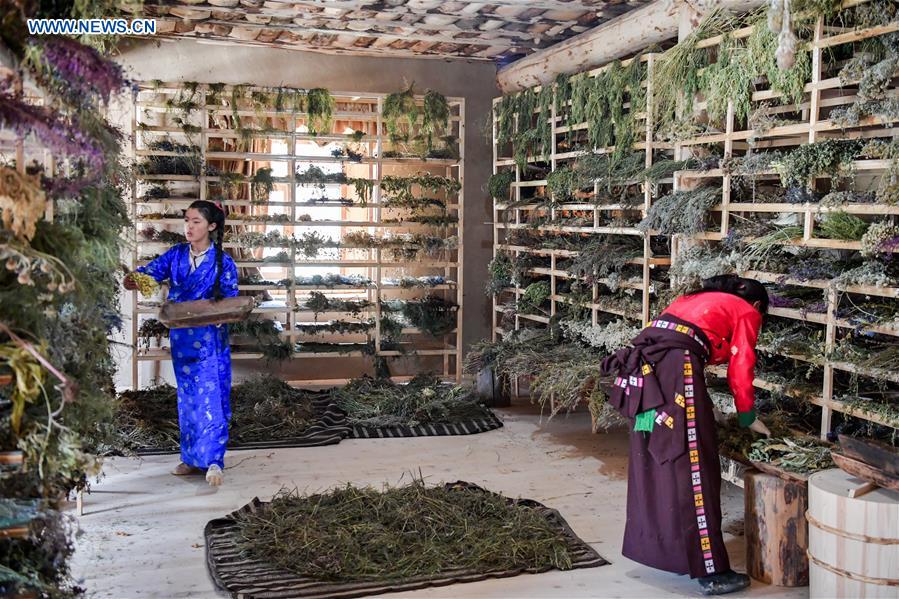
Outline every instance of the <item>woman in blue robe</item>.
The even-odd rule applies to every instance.
[[[181,463],[171,472],[176,475],[198,474],[204,471],[210,485],[217,486],[223,483],[223,460],[228,438],[228,425],[230,418],[231,363],[227,324],[173,329],[170,333],[171,356],[177,384]],[[168,302],[177,302],[232,297],[238,295],[236,267],[233,259],[222,250],[225,215],[220,207],[209,201],[194,201],[185,212],[185,235],[188,242],[176,245],[147,265],[135,270],[151,276],[158,282],[169,280]],[[136,287],[126,278],[126,289]]]

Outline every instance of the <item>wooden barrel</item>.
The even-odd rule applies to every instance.
[[[807,490],[805,480],[786,480],[777,476],[755,470],[749,470],[744,474],[745,528],[747,574],[757,580],[778,586],[789,587],[807,586],[808,582],[809,566],[806,552],[808,545],[808,529],[805,517],[807,505]]]
[[[809,482],[809,509],[807,515],[809,531],[810,597],[883,598],[899,599],[899,493],[882,489],[875,490],[856,498],[849,498],[849,491],[860,487],[865,483],[837,468],[811,475]]]

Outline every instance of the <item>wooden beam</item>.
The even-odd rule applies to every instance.
[[[290,16],[294,24],[318,31],[323,29],[317,26],[309,26],[305,21],[313,21],[345,26],[351,24],[355,27],[366,27],[366,29],[343,29],[339,27],[333,27],[334,31],[361,33],[369,32],[370,36],[380,36],[390,34],[367,28],[395,28],[413,30],[440,31],[444,33],[482,35],[490,33],[494,31],[502,37],[530,40],[537,36],[526,32],[501,28],[494,30],[466,29],[451,23],[444,25],[429,24],[422,20],[411,22],[398,20],[350,18],[333,16],[324,13],[300,11]],[[265,13],[241,8],[218,8],[211,12],[242,17],[245,19],[209,19],[196,22],[198,23],[236,27],[273,29],[288,29],[290,25],[248,20]],[[512,20],[520,24],[532,25],[543,21],[544,19],[537,18],[523,21]],[[419,19],[426,17],[430,13],[406,13],[392,13],[399,17],[404,14],[412,15]],[[440,16],[448,16],[454,20],[471,20],[471,17],[460,17],[456,18],[452,15],[444,15],[440,12]],[[576,21],[566,22],[548,20],[554,24],[575,25]],[[435,42],[429,34],[424,41]],[[166,17],[158,17],[160,21]],[[486,15],[479,15],[486,19]]]
[[[558,74],[583,72],[639,51],[647,47],[676,37],[678,33],[680,7],[690,4],[685,0],[659,0],[639,9],[631,11],[588,31],[521,59],[501,69],[497,76],[499,87],[504,94],[551,82]],[[764,0],[720,0],[719,5],[735,11],[747,11],[761,4]]]
[[[557,0],[466,0],[466,4],[473,5],[483,5],[519,8],[523,10],[534,9],[571,11],[572,10],[581,10],[585,11],[600,10],[613,5],[612,1],[597,5],[576,1],[572,2]],[[326,6],[330,8],[342,8],[351,10],[366,9],[356,0],[307,0],[304,4],[318,6]]]
[[[303,35],[308,35],[312,33],[353,37],[370,37],[374,36],[418,42],[450,43],[465,46],[469,45],[511,48],[532,49],[536,47],[536,43],[529,41],[514,42],[509,40],[504,40],[472,38],[456,38],[445,35],[412,35],[392,33],[379,33],[368,31],[358,31],[334,29],[312,25],[280,25],[276,27],[246,22],[235,23],[227,21],[209,19],[202,21],[198,21],[193,25],[222,25],[233,28],[283,31]],[[170,17],[159,17],[157,21],[174,20]],[[273,45],[264,41],[265,45]],[[349,46],[336,46],[341,47],[351,48]],[[220,39],[233,39],[224,37]]]
[[[321,46],[308,45],[304,43],[298,43],[278,42],[270,43],[234,38],[222,38],[200,37],[191,32],[166,35],[161,41],[173,41],[177,39],[187,39],[202,44],[224,46],[237,46],[263,48],[275,48],[331,55],[335,55],[383,57],[400,57],[422,59],[445,60],[450,59],[467,60],[481,62],[493,62],[492,57],[473,55],[417,54],[411,50],[390,48],[383,50],[372,48]],[[146,42],[146,36],[133,36]],[[507,48],[499,48],[500,53],[507,51]]]

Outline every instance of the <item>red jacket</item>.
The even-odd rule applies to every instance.
[[[754,369],[756,361],[755,347],[762,324],[762,314],[745,300],[730,293],[710,291],[679,297],[663,312],[692,323],[703,331],[711,343],[710,364],[722,364],[728,362],[727,379],[734,398],[741,424],[747,424],[754,420]]]

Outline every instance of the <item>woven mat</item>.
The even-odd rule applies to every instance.
[[[379,582],[373,581],[340,583],[306,578],[258,560],[241,557],[234,543],[237,527],[234,521],[234,515],[263,509],[266,504],[255,498],[252,502],[228,516],[210,521],[205,528],[207,566],[216,585],[233,597],[242,599],[349,598],[404,591],[496,578],[505,578],[527,573],[534,574],[552,569],[551,567],[538,568],[525,568],[503,571],[481,572],[460,569],[431,576],[424,576]],[[556,528],[563,533],[572,556],[573,568],[598,567],[609,563],[574,533],[559,512],[532,500],[507,498],[507,502],[536,508]],[[447,486],[463,486],[489,492],[469,483],[457,482]]]
[[[336,444],[350,435],[351,429],[347,422],[345,414],[334,404],[326,393],[319,398],[312,400],[313,410],[316,417],[315,423],[311,425],[299,436],[283,439],[255,442],[243,442],[231,441],[228,445],[228,450],[244,450],[295,447],[305,447],[322,446]],[[134,451],[138,455],[167,455],[180,453],[180,449],[156,448],[147,448]]]
[[[409,426],[400,425],[396,426],[372,427],[361,425],[350,425],[350,438],[388,438],[434,436],[466,435],[486,432],[497,429],[503,426],[502,422],[492,411],[488,410],[484,416],[471,418],[453,423],[438,423]]]

